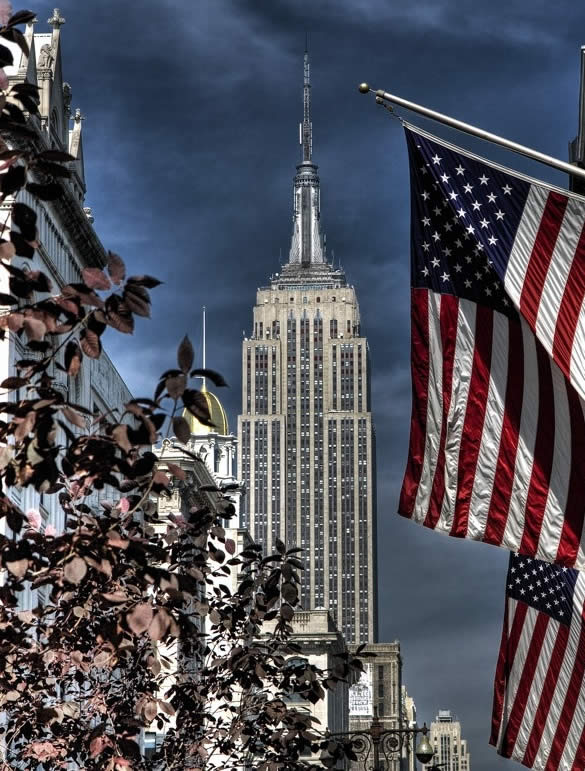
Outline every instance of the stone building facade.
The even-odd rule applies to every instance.
[[[293,232],[288,263],[257,294],[251,335],[242,345],[242,411],[238,421],[239,460],[238,475],[248,490],[242,503],[241,523],[269,553],[277,538],[303,549],[307,567],[303,576],[301,599],[304,609],[328,608],[347,642],[374,642],[377,638],[376,501],[375,436],[371,410],[369,348],[362,331],[356,290],[347,284],[345,273],[327,262],[326,245],[320,230],[320,181],[312,156],[309,61],[305,52],[304,119],[300,129],[302,155],[293,184]]]
[[[66,284],[82,281],[81,272],[84,267],[105,267],[106,252],[94,228],[91,210],[85,206],[86,184],[84,170],[82,116],[79,110],[72,111],[72,88],[64,79],[61,55],[61,28],[66,21],[56,8],[48,22],[49,32],[36,32],[34,23],[28,24],[24,33],[31,53],[27,58],[15,44],[2,41],[13,52],[14,66],[4,68],[11,84],[26,82],[39,86],[40,116],[29,116],[28,125],[36,134],[30,141],[39,151],[53,149],[69,152],[75,159],[69,163],[72,178],[62,180],[63,194],[57,201],[37,201],[27,192],[19,193],[19,200],[33,208],[37,215],[39,245],[32,260],[14,256],[12,264],[26,271],[42,270],[50,277],[55,291]],[[85,359],[79,375],[72,377],[56,369],[51,374],[56,377],[55,387],[71,400],[97,414],[113,409],[114,413],[131,398],[130,392],[107,354],[103,353],[99,360]],[[11,488],[9,495],[25,511],[30,508],[39,509],[45,525],[50,523],[59,531],[64,525],[63,513],[55,495],[40,494],[31,488]],[[14,372],[14,361],[32,356],[16,335],[10,334],[0,344],[0,381]],[[8,271],[0,273],[0,292],[8,292]],[[97,504],[99,497],[111,497],[111,491],[106,489],[93,495],[88,504]],[[0,215],[4,221],[13,202],[8,200],[0,205]],[[31,597],[22,599],[26,605]],[[13,395],[19,399],[19,391]]]

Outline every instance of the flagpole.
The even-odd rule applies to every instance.
[[[585,170],[575,165],[560,160],[497,135],[430,109],[418,104],[388,93],[382,90],[373,90],[366,82],[359,85],[360,93],[375,93],[377,103],[384,101],[397,104],[412,111],[456,129],[477,137],[497,144],[507,149],[538,161],[570,175],[585,179]]]

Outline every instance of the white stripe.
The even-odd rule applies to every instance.
[[[571,467],[571,425],[565,379],[559,368],[551,362],[551,369],[554,398],[555,424],[553,460],[548,494],[537,551],[535,556],[546,561],[553,562],[556,558],[564,521]]]
[[[581,630],[581,612],[585,595],[585,575],[580,573],[575,586],[574,603],[574,608],[568,640],[563,661],[551,702],[550,708],[544,728],[538,752],[536,753],[533,768],[544,768],[546,764],[558,726],[571,678],[575,661],[584,654],[578,649]],[[568,769],[571,767],[560,764],[559,769]],[[567,715],[562,715],[564,721]]]
[[[526,515],[526,504],[532,472],[538,423],[539,405],[539,390],[538,363],[535,337],[527,323],[522,318],[521,323],[524,357],[524,367],[522,409],[513,481],[508,515],[502,545],[513,551],[517,551],[522,539]]]
[[[565,746],[559,765],[559,769],[571,768],[576,754],[585,724],[585,693],[582,686],[579,692]],[[575,587],[574,602],[574,609],[569,642],[567,648],[573,645],[578,646],[582,623],[581,617],[585,598],[585,576],[580,573]],[[585,651],[577,649],[571,649],[572,661],[582,659]]]
[[[532,186],[529,192],[521,219],[510,255],[504,279],[504,286],[507,293],[517,308],[520,308],[520,300],[525,276],[547,200],[548,194],[547,190],[537,186]]]
[[[477,304],[466,300],[460,300],[458,309],[457,336],[454,357],[451,397],[445,444],[445,466],[444,470],[445,490],[441,514],[436,526],[438,530],[450,532],[452,526],[458,489],[459,457],[472,372],[475,346],[475,332]]]
[[[443,411],[442,384],[443,358],[440,325],[440,308],[441,296],[429,290],[428,295],[429,368],[428,377],[427,419],[423,465],[415,502],[412,519],[423,524],[429,507],[433,482],[439,451]]]
[[[497,747],[500,751],[503,735],[508,723],[524,668],[524,664],[532,637],[538,613],[529,608],[525,616],[519,641],[516,650],[514,661],[508,661],[509,671],[507,682]],[[519,604],[515,599],[508,598],[508,607],[509,622],[508,631],[508,640],[513,626],[513,620]]]
[[[580,310],[573,340],[570,363],[570,378],[581,398],[585,398],[585,298]]]
[[[495,312],[493,318],[493,333],[490,378],[483,429],[474,482],[470,501],[467,538],[480,540],[484,537],[498,458],[503,421],[508,369],[509,323],[507,317]]]
[[[585,210],[581,201],[569,200],[552,255],[542,291],[536,322],[536,333],[548,352],[552,355],[556,323],[570,270],[585,220]]]
[[[524,711],[514,747],[512,758],[521,762],[527,747],[530,736],[534,723],[546,677],[548,672],[552,655],[559,630],[560,624],[550,617],[537,662],[534,668],[533,677],[526,700]],[[527,614],[537,619],[541,613],[531,607]],[[547,756],[551,748],[545,749],[545,743],[541,741],[542,752],[546,751]],[[518,673],[520,677],[525,669],[523,662]]]

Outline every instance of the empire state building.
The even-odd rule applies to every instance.
[[[242,342],[242,414],[238,417],[239,459],[238,475],[248,488],[241,505],[241,523],[270,554],[278,537],[289,547],[302,546],[301,604],[305,609],[328,608],[348,642],[375,642],[377,634],[375,438],[370,403],[370,374],[368,344],[361,332],[359,306],[354,288],[348,285],[343,271],[328,263],[320,225],[320,180],[312,155],[311,89],[308,52],[304,52],[304,114],[300,130],[301,158],[293,184],[293,230],[288,262],[257,293],[251,337]]]

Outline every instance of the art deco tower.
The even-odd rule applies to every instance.
[[[243,344],[243,402],[237,425],[240,451],[238,475],[248,489],[241,503],[241,523],[270,553],[276,538],[303,548],[306,568],[301,578],[303,608],[328,608],[348,642],[376,641],[377,629],[376,554],[376,486],[374,432],[371,413],[368,343],[361,334],[359,308],[354,288],[347,285],[344,272],[327,263],[325,244],[320,229],[320,194],[318,170],[312,158],[311,90],[308,52],[304,56],[304,115],[300,130],[301,158],[293,184],[293,234],[288,262],[270,280],[270,286],[259,288],[253,314],[253,333]]]

